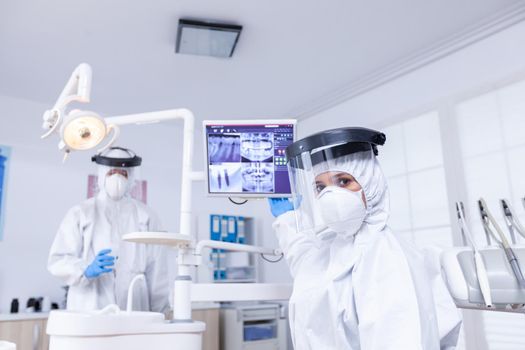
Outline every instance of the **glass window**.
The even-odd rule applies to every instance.
[[[501,150],[503,144],[500,123],[494,118],[499,112],[496,93],[489,93],[464,102],[457,106],[456,111],[462,154],[467,157],[483,154],[493,151]]]
[[[431,226],[446,226],[450,225],[447,191],[445,180],[444,168],[440,167],[435,169],[409,174],[410,201],[412,208],[412,220],[414,228],[423,228]]]
[[[385,145],[380,151],[380,161],[388,180],[391,199],[391,215],[389,223],[395,234],[410,240],[419,246],[425,246],[432,242],[441,247],[452,246],[452,234],[450,226],[449,209],[443,164],[441,137],[438,112],[432,111],[383,129],[388,138]]]
[[[407,167],[407,171],[415,171],[431,167],[439,166],[443,164],[441,138],[438,115],[438,112],[432,112],[404,122],[404,134],[406,147]]]

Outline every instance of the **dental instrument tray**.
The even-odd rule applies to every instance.
[[[250,198],[267,197],[290,197],[291,191],[285,149],[295,141],[296,129],[296,120],[290,119],[270,120],[267,120],[212,120],[203,122],[204,140],[204,148],[206,152],[206,157],[207,193],[211,196]]]
[[[441,257],[441,263],[450,292],[457,306],[461,308],[469,308],[502,311],[525,312],[522,307],[525,302],[525,289],[521,287],[508,261],[505,251],[496,247],[488,247],[479,250],[485,265],[490,286],[493,308],[486,307],[478,280],[473,252],[470,248],[466,247],[452,249],[444,252]],[[512,247],[522,271],[525,267],[525,246],[514,246]]]

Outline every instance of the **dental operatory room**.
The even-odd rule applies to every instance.
[[[0,0],[0,350],[525,350],[525,0],[400,0],[396,1],[308,0],[263,1],[161,0],[152,1]]]

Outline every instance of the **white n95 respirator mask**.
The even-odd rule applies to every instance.
[[[355,192],[335,186],[328,186],[321,191],[318,197],[320,212],[326,226],[331,230],[339,234],[351,235],[355,235],[362,225],[367,213],[366,207],[363,201],[363,194],[362,190]]]
[[[119,200],[123,198],[126,193],[128,185],[128,179],[124,176],[120,174],[116,173],[106,177],[105,182],[105,190],[107,194],[111,199],[115,200]]]

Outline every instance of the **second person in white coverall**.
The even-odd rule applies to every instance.
[[[139,274],[145,274],[145,283],[136,283],[133,304],[133,310],[161,312],[167,314],[169,310],[169,285],[167,253],[165,247],[125,242],[121,239],[124,234],[139,231],[160,231],[160,222],[151,209],[138,200],[131,198],[130,191],[134,183],[135,170],[141,163],[141,159],[128,149],[114,147],[92,158],[98,165],[98,181],[99,191],[97,195],[70,209],[61,224],[50,251],[48,263],[49,271],[69,286],[67,301],[67,309],[86,311],[100,309],[110,304],[118,304],[122,310],[127,306],[127,290],[132,279]]]
[[[290,323],[294,347],[299,350],[346,349],[380,350],[454,349],[458,341],[461,319],[440,275],[439,263],[435,255],[422,252],[395,236],[388,226],[389,198],[387,184],[376,158],[377,146],[385,142],[385,135],[372,130],[359,128],[345,128],[317,134],[298,142],[287,149],[295,208],[290,201],[282,199],[270,199],[272,212],[277,218],[273,225],[294,280],[294,288],[290,303]]]

